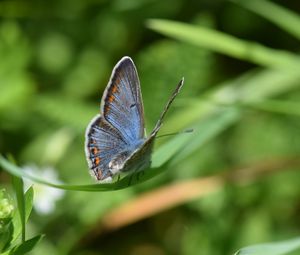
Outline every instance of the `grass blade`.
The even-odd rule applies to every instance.
[[[24,187],[23,181],[21,177],[15,176],[12,177],[12,178],[14,190],[15,190],[17,200],[18,210],[19,215],[21,224],[21,230],[22,242],[25,242],[26,237],[25,236],[25,230],[26,225],[25,222],[25,200],[23,191]]]
[[[25,223],[28,221],[30,214],[32,210],[33,204],[33,189],[31,186],[25,193],[24,197],[25,211]],[[13,235],[12,242],[15,242],[20,234],[22,233],[22,223],[20,218],[18,214],[14,216],[12,221],[14,230]],[[14,177],[17,178],[19,177]]]
[[[147,22],[149,28],[166,36],[207,49],[223,54],[270,68],[274,68],[297,72],[299,70],[300,60],[291,53],[281,50],[275,50],[256,43],[239,39],[227,34],[214,30],[208,28],[191,25],[179,22],[165,20],[153,19]]]

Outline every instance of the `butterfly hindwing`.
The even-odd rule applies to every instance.
[[[97,180],[101,180],[110,179],[113,174],[110,169],[109,166],[110,161],[117,155],[126,149],[127,145],[117,130],[113,127],[102,117],[99,115],[92,120],[87,128],[86,133],[86,143],[85,147],[86,155],[91,173],[95,176]]]

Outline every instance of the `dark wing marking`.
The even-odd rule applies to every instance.
[[[99,115],[91,121],[86,130],[86,141],[85,148],[86,156],[91,172],[96,178],[98,180],[103,180],[111,178],[113,174],[109,168],[109,164],[112,159],[116,155],[121,153],[125,149],[127,145],[123,138],[116,129],[112,126],[104,119]]]
[[[134,143],[138,140],[144,138],[144,113],[141,93],[140,84],[136,68],[132,60],[128,57],[123,57],[116,65],[113,71],[109,82],[102,98],[101,113],[106,120],[121,133],[128,144]]]

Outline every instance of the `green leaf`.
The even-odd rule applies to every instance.
[[[153,19],[148,21],[148,27],[151,29],[169,37],[207,49],[233,57],[267,67],[272,68],[279,68],[288,71],[298,72],[300,64],[299,59],[294,55],[288,52],[281,50],[275,50],[264,46],[257,43],[239,39],[227,34],[211,29],[183,23],[179,22],[165,20]]]
[[[13,248],[11,252],[8,254],[15,255],[22,255],[27,253],[31,251],[38,243],[43,237],[43,235],[38,235],[34,237]]]
[[[21,178],[17,176],[13,176],[12,181],[13,179],[13,184],[16,195],[18,208],[18,214],[20,219],[21,225],[22,242],[26,241],[25,240],[25,200],[23,191],[24,187],[22,176]]]
[[[5,170],[11,174],[20,177],[28,178],[34,182],[50,186],[55,188],[59,188],[69,190],[73,190],[92,191],[96,191],[111,190],[112,188],[112,184],[104,184],[84,185],[75,185],[59,184],[48,182],[48,181],[32,175],[30,175],[22,170],[23,169],[13,164],[6,159],[1,155],[0,156],[0,164],[3,168]]]
[[[25,193],[24,197],[25,213],[25,224],[28,220],[32,209],[33,203],[33,189],[31,186]],[[22,226],[21,219],[19,215],[21,213],[17,212],[14,216],[12,222],[13,222],[14,230],[12,242],[16,241],[16,240],[21,233],[22,231]],[[14,177],[17,178],[19,177]]]
[[[6,170],[13,175],[30,179],[32,181],[56,188],[68,190],[91,191],[97,192],[98,191],[107,191],[116,190],[128,187],[135,184],[145,181],[151,178],[163,170],[161,168],[157,168],[147,169],[136,173],[132,173],[120,180],[114,183],[93,184],[81,185],[76,185],[60,184],[52,183],[38,177],[30,175],[22,171],[22,169],[13,164],[0,155],[0,165]]]
[[[250,246],[241,249],[234,254],[236,255],[277,255],[286,254],[299,248],[300,248],[300,238],[296,238],[294,239],[280,242],[268,243]]]
[[[113,183],[90,184],[82,185],[59,184],[55,183],[48,182],[47,180],[22,172],[22,169],[8,161],[4,157],[0,155],[0,165],[7,171],[13,175],[22,176],[29,179],[34,182],[42,184],[56,188],[68,190],[89,191],[93,192],[104,191],[109,191],[121,189],[143,182],[153,177],[163,171],[163,167],[147,169],[142,171],[136,172],[129,174],[125,177]]]
[[[234,2],[248,9],[270,21],[287,32],[299,39],[300,39],[300,17],[298,14],[291,11],[270,1],[260,0],[253,0],[249,1],[239,0],[231,0]]]

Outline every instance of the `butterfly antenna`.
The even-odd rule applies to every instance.
[[[180,91],[184,83],[184,77],[183,77],[178,84],[173,92],[164,109],[155,127],[153,132],[156,133],[159,129],[162,123],[163,119],[165,116],[170,106]]]
[[[155,138],[159,138],[169,136],[181,134],[191,133],[195,130],[191,129],[186,129],[188,130],[185,130],[178,132],[166,134],[160,135]]]

